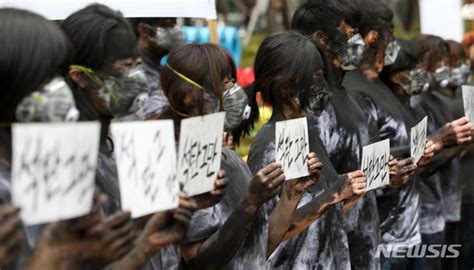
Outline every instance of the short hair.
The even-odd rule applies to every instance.
[[[136,39],[133,33],[133,29],[120,12],[115,11],[104,5],[98,4],[92,4],[72,14],[63,21],[61,27],[72,43],[74,50],[74,64],[85,66],[94,70],[101,70],[105,68],[116,60],[130,57],[135,58],[139,57]]]

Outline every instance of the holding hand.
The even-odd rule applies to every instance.
[[[279,188],[285,180],[285,176],[282,167],[281,163],[271,163],[261,170],[255,175],[251,181],[248,189],[250,202],[258,207],[275,196],[278,192]]]
[[[363,196],[366,192],[366,179],[364,174],[362,170],[358,170],[353,172],[348,173],[345,177],[345,181],[341,191],[338,193],[339,201],[350,200]]]
[[[428,140],[426,144],[423,157],[419,160],[417,165],[420,166],[424,166],[430,163],[431,159],[435,154],[437,149],[436,145],[434,144],[432,140]]]
[[[214,183],[214,190],[210,191],[210,192],[191,197],[189,200],[196,205],[198,209],[202,209],[210,207],[218,203],[222,198],[225,194],[225,190],[228,184],[228,180],[224,172],[226,171],[220,170],[217,177],[216,181]]]
[[[414,161],[412,157],[405,159],[399,161],[395,159],[389,161],[390,171],[390,186],[394,188],[400,187],[404,185],[411,179],[414,174],[416,170],[417,166]]]
[[[471,142],[472,136],[473,125],[472,124],[467,117],[462,117],[449,123],[444,126],[434,135],[432,139],[438,151],[442,149]]]
[[[323,168],[323,164],[320,162],[315,153],[312,152],[308,154],[308,167],[310,174],[309,176],[297,179],[288,180],[287,183],[284,187],[285,192],[290,192],[290,195],[296,195],[301,194],[316,183],[319,179],[322,168]]]
[[[5,268],[14,262],[19,255],[22,247],[23,241],[23,233],[21,227],[21,221],[19,215],[20,210],[12,205],[2,205],[0,208],[0,268]]]

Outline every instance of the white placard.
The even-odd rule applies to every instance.
[[[410,149],[411,153],[411,157],[415,159],[415,163],[419,163],[418,162],[423,156],[426,145],[427,139],[426,141],[427,135],[427,123],[428,119],[426,115],[417,125],[411,128],[411,145]]]
[[[282,163],[286,179],[289,180],[304,177],[309,175],[308,162],[309,146],[307,121],[306,117],[284,121],[280,121],[276,123],[275,136],[276,142],[276,161]]]
[[[115,10],[121,11],[125,17],[188,17],[193,18],[216,19],[216,7],[215,0],[0,0],[0,7],[13,7],[26,9],[40,14],[51,20],[63,20],[71,14],[78,10],[83,8],[92,3],[98,3],[106,5]]]
[[[131,211],[132,218],[135,218],[161,211],[177,208],[179,203],[179,184],[176,180],[176,152],[174,132],[174,125],[172,120],[164,120],[162,121],[126,122],[112,124],[111,128],[114,140],[120,188],[122,209]]]
[[[21,217],[25,225],[33,225],[52,222],[81,216],[90,212],[93,203],[94,183],[96,171],[100,136],[100,124],[96,122],[81,122],[83,123],[39,124],[14,124],[12,130],[13,145],[12,168],[12,202],[21,209]]]
[[[225,112],[212,114],[185,119],[181,121],[178,160],[178,169],[177,178],[184,186],[183,190],[190,196],[192,196],[208,192],[213,190],[215,181],[220,168],[221,161]]]
[[[464,32],[464,24],[461,11],[462,9],[462,0],[419,0],[420,20],[422,34],[429,34],[439,36],[445,39],[451,39],[460,42],[462,41]]]
[[[465,85],[463,86],[462,87],[462,92],[464,107],[465,115],[470,121],[474,123],[474,86],[471,86]]]
[[[362,158],[362,165],[361,169],[364,173],[366,178],[367,188],[366,186],[367,191],[379,188],[389,184],[389,166],[388,164],[390,156],[390,144],[388,139],[363,147]]]

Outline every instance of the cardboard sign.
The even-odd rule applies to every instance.
[[[34,225],[78,217],[89,213],[92,206],[100,136],[100,124],[96,122],[84,122],[80,123],[42,124],[14,124],[12,130],[13,145],[12,168],[12,202],[21,209],[21,217],[25,225]]]
[[[223,136],[225,113],[221,112],[213,114],[185,119],[181,121],[178,160],[178,169],[177,178],[184,186],[183,190],[190,196],[192,196],[208,192],[214,190],[214,184],[220,169],[222,150]]]
[[[162,121],[129,122],[115,123],[111,126],[115,144],[115,150],[120,186],[121,202],[123,210],[130,210],[133,218],[136,218],[156,212],[177,208],[179,201],[179,184],[176,180],[176,152],[173,121],[169,120]]]
[[[382,141],[363,147],[362,158],[362,166],[361,170],[365,173],[367,184],[367,191],[379,188],[389,184],[389,166],[388,164],[390,156],[390,144],[388,139],[383,141]]]
[[[462,92],[464,107],[465,112],[465,116],[468,117],[470,121],[474,123],[474,86],[471,86],[465,85],[463,86],[462,87]]]
[[[287,180],[299,178],[307,176],[310,174],[308,167],[308,161],[309,147],[307,118],[300,118],[291,120],[277,122],[275,131],[276,133],[276,161],[282,163],[284,172]]]
[[[425,148],[426,147],[427,137],[427,123],[428,119],[426,115],[417,125],[411,128],[411,148],[410,146],[411,156],[415,159],[415,163],[416,163],[423,157]]]

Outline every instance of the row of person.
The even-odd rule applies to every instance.
[[[436,258],[411,259],[379,255],[379,246],[399,245],[409,248],[422,244],[463,243],[462,265],[472,264],[469,250],[474,243],[460,239],[459,232],[467,239],[472,231],[472,183],[462,183],[462,171],[468,180],[473,125],[464,114],[459,88],[467,83],[471,72],[467,55],[462,44],[423,34],[412,40],[400,40],[393,37],[392,11],[378,0],[310,0],[297,9],[292,20],[293,31],[270,34],[259,47],[254,64],[255,82],[244,90],[238,86],[234,61],[226,50],[214,44],[184,44],[175,19],[124,18],[121,13],[99,4],[90,5],[72,14],[58,25],[28,11],[9,8],[0,8],[0,75],[0,201],[0,267],[7,269],[167,269],[371,269],[440,269],[454,263]],[[177,209],[134,219],[121,205],[119,182],[110,125],[117,122],[172,119],[178,143],[182,119],[226,111],[224,130],[228,135],[224,143],[221,168],[212,192],[192,197],[181,191]],[[20,210],[11,203],[12,123],[68,121],[100,121],[100,143],[93,210],[87,216],[36,226],[22,226]],[[275,131],[277,121],[307,118],[310,153],[307,158],[310,176],[286,181],[282,165],[275,161]],[[390,139],[390,185],[366,192],[366,179],[361,166],[362,147],[386,139]],[[253,131],[259,117],[258,98],[272,107],[272,116],[253,139],[247,163],[231,149]],[[410,157],[410,128],[428,115],[428,141],[419,162]],[[63,80],[72,96],[60,91],[45,91],[53,79]],[[162,58],[168,54],[167,65],[161,66]]]

